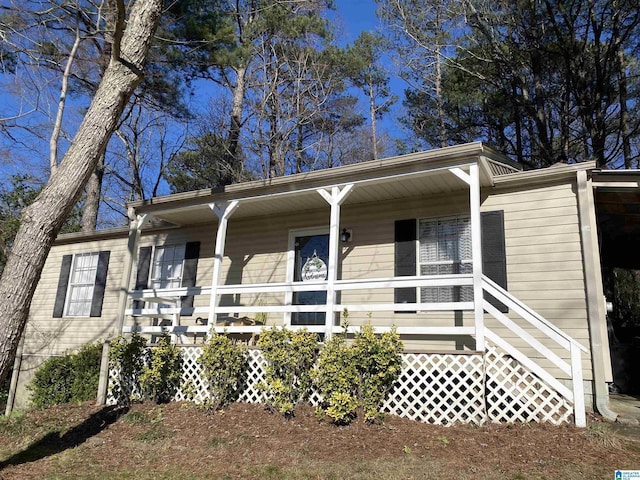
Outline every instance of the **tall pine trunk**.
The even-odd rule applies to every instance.
[[[31,300],[52,244],[97,164],[132,93],[142,80],[144,63],[162,11],[162,0],[137,0],[133,6],[125,27],[125,3],[120,0],[116,2],[119,12],[111,59],[89,108],[75,136],[56,173],[49,181],[36,200],[22,212],[19,230],[0,281],[0,382],[4,380],[8,372],[27,321]]]
[[[102,194],[102,187],[104,172],[104,152],[95,169],[91,175],[85,189],[86,195],[81,222],[82,232],[89,233],[95,231],[97,227],[98,215]]]
[[[239,181],[243,167],[241,160],[239,144],[242,122],[243,107],[246,87],[246,66],[236,68],[236,84],[233,90],[233,99],[229,132],[229,158],[227,168],[229,168],[228,176],[223,181],[226,185]]]

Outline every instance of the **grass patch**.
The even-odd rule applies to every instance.
[[[140,441],[144,443],[154,443],[161,440],[171,437],[171,431],[167,428],[161,425],[157,424],[151,428],[135,436],[135,440]]]
[[[617,449],[621,447],[620,439],[607,425],[600,423],[591,423],[585,433],[588,439],[591,441],[607,448],[613,448]]]
[[[224,447],[229,444],[229,440],[225,438],[216,436],[217,437],[213,437],[207,441],[207,445],[213,448],[220,448]]]
[[[276,480],[283,479],[292,478],[281,466],[270,464],[252,468],[252,474],[256,477],[267,479],[271,479]]]
[[[127,412],[126,414],[121,417],[122,421],[131,425],[153,425],[158,424],[163,422],[164,418],[164,414],[162,408],[158,407],[159,408],[154,408],[147,411],[140,411],[136,410]]]
[[[0,416],[0,434],[12,437],[23,437],[27,432],[32,430],[33,426],[29,424],[26,420],[24,413],[20,412],[16,412],[8,417]]]
[[[121,420],[125,423],[133,425],[147,425],[152,424],[148,416],[145,412],[134,411],[130,411],[121,417]]]

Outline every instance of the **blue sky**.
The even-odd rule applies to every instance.
[[[336,14],[343,19],[345,40],[352,42],[362,30],[374,30],[379,26],[379,22],[375,14],[376,8],[375,2],[371,0],[335,0]]]

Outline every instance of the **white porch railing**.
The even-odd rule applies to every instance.
[[[586,427],[581,351],[587,353],[587,349],[485,276],[482,277],[482,289],[503,303],[513,312],[569,353],[569,364],[534,336],[485,300],[483,304],[483,310],[501,323],[571,379],[572,389],[568,388],[540,365],[492,331],[482,325],[481,335],[506,354],[511,357],[546,384],[537,390],[542,393],[524,398],[516,392],[525,381],[523,377],[518,378],[517,371],[510,367],[508,375],[502,375],[496,385],[503,399],[519,397],[517,409],[540,409],[547,405],[545,389],[551,388],[572,404],[576,426]],[[153,326],[133,325],[122,328],[124,333],[135,331],[146,334],[158,334],[167,332],[183,339],[189,334],[205,334],[212,331],[234,333],[260,333],[265,325],[180,325],[179,315],[187,313],[197,316],[208,316],[211,306],[188,309],[177,307],[156,308],[128,309],[125,313],[134,317],[143,317],[171,319],[172,326]],[[334,281],[335,291],[388,289],[392,288],[423,287],[473,286],[473,276],[464,274],[450,275],[422,276],[343,280]],[[346,309],[351,312],[398,311],[474,311],[474,302],[417,303],[390,303],[334,304],[332,308],[334,315]],[[290,294],[296,292],[326,290],[327,284],[323,282],[284,282],[275,283],[236,285],[219,285],[216,290],[216,295],[278,294]],[[280,305],[236,305],[222,306],[211,301],[216,314],[267,313],[321,312],[327,312],[327,305],[294,305],[284,302]],[[186,295],[211,295],[211,287],[189,287],[157,290],[142,290],[130,292],[130,297],[135,300],[155,301],[159,298],[176,300]],[[473,326],[409,327],[398,326],[396,330],[401,335],[466,335],[478,337],[478,321]],[[313,333],[342,332],[342,327],[335,325],[321,325],[301,327],[286,325],[291,328],[305,328]],[[389,331],[390,327],[374,327],[377,332]],[[351,326],[350,331],[355,331],[359,328]]]
[[[360,290],[371,290],[408,287],[428,287],[473,286],[473,275],[463,274],[450,275],[418,276],[346,280],[335,281],[335,291]],[[459,302],[419,303],[387,303],[335,304],[332,311],[339,314],[346,309],[351,312],[404,311],[473,311],[474,302]],[[278,283],[228,285],[217,286],[216,295],[271,294],[277,293],[288,294],[298,292],[327,290],[326,282],[282,282]],[[215,314],[233,314],[280,313],[284,315],[290,313],[317,312],[326,312],[326,305],[298,305],[288,304],[284,301],[279,305],[220,305],[215,307]],[[135,326],[138,332],[152,334],[164,332],[177,333],[201,333],[211,331],[235,333],[259,333],[264,326],[259,325],[239,326],[196,325],[192,326],[173,325],[164,327],[156,326]],[[155,301],[159,297],[174,299],[189,295],[210,295],[211,287],[189,287],[157,290],[149,289],[129,292],[133,300]],[[188,310],[177,307],[162,308],[158,306],[151,308],[125,310],[125,314],[135,317],[162,318],[172,318],[176,314],[192,314],[198,316],[205,316],[209,314],[210,307],[197,307]],[[475,335],[475,327],[398,327],[399,334],[450,335]],[[313,332],[324,333],[330,327],[332,332],[339,332],[343,330],[339,325],[303,327]],[[123,332],[127,333],[132,331],[132,327],[125,326]],[[291,328],[304,328],[292,326]]]
[[[509,329],[571,378],[572,389],[568,388],[529,357],[490,330],[485,327],[485,336],[492,342],[531,371],[573,404],[575,424],[579,427],[586,427],[586,421],[581,352],[589,352],[586,348],[543,317],[518,300],[487,277],[483,275],[483,290],[493,296],[526,321],[569,353],[571,364],[566,362],[547,347],[535,337],[522,328],[492,305],[485,300],[483,309]]]

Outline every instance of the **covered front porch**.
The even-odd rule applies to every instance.
[[[222,191],[203,191],[178,194],[131,205],[127,261],[119,301],[120,331],[156,335],[168,331],[177,343],[193,345],[214,331],[250,336],[259,334],[266,327],[305,328],[326,339],[343,329],[340,318],[346,310],[350,314],[349,331],[356,331],[363,322],[370,322],[379,333],[394,327],[405,340],[413,341],[409,355],[475,356],[480,378],[486,378],[487,355],[505,355],[503,363],[518,362],[497,382],[499,403],[518,397],[516,410],[539,409],[542,396],[539,392],[526,400],[520,393],[526,374],[555,392],[571,406],[577,426],[585,426],[582,355],[587,349],[508,292],[483,271],[482,204],[496,177],[518,171],[506,159],[480,144],[471,144],[331,170],[231,186]],[[176,285],[145,288],[139,281],[139,244],[144,231],[209,230],[213,253],[206,268],[202,257],[192,286]],[[419,236],[428,236],[415,221],[400,228],[399,221],[419,217],[425,208],[446,219],[464,218],[448,224],[465,233],[457,241],[453,260],[431,262],[420,250]],[[321,262],[308,262],[314,256],[299,249],[302,239],[326,235],[326,255],[317,255]],[[499,334],[505,329],[546,360],[542,366]],[[395,234],[372,227],[378,209],[395,216]],[[419,341],[453,340],[456,347],[444,352],[420,351]],[[279,247],[263,253],[260,245],[267,229],[279,232]],[[414,376],[409,372],[426,372],[428,367],[413,366],[407,358],[406,379]],[[233,236],[234,221],[245,236]],[[571,379],[568,386],[556,374]],[[202,282],[204,270],[211,281]],[[484,398],[484,384],[477,389]],[[463,248],[469,252],[463,256],[457,250]],[[303,300],[311,292],[315,300]],[[245,266],[260,264],[260,270]],[[158,244],[166,237],[158,234]]]

